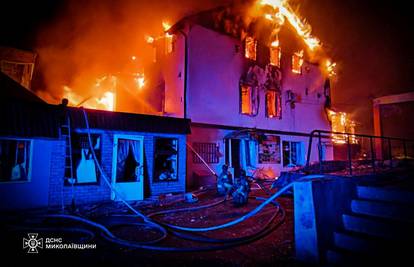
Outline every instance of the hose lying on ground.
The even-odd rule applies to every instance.
[[[271,227],[265,227],[256,234],[231,241],[228,244],[213,246],[198,248],[182,248],[155,246],[150,244],[158,242],[167,236],[167,232],[165,228],[151,220],[149,217],[144,215],[131,206],[119,193],[113,186],[105,174],[96,156],[92,143],[88,118],[85,110],[82,109],[85,120],[89,144],[93,158],[104,181],[112,191],[136,216],[142,219],[143,223],[148,225],[153,228],[158,230],[162,233],[162,237],[146,242],[133,242],[117,238],[109,229],[102,225],[84,218],[78,216],[57,214],[58,215],[47,215],[49,217],[72,220],[86,224],[100,230],[104,238],[109,241],[124,246],[134,248],[147,249],[161,251],[191,251],[214,250],[227,248],[251,242],[268,234],[281,224],[279,223]],[[214,226],[197,228],[178,226],[166,223],[162,224],[177,233],[173,230],[177,230],[193,232],[206,232],[221,229],[235,225],[250,218],[255,215],[267,205],[271,203],[277,198],[293,186],[294,182],[289,184],[271,196],[253,210],[239,218],[223,224]],[[212,241],[225,242],[225,241],[216,239],[204,238],[204,240]],[[195,210],[201,207],[195,207],[193,208],[187,208],[184,210]],[[154,216],[163,212],[149,214]],[[284,213],[283,209],[277,209],[281,211],[284,218]],[[213,203],[214,205],[218,205],[220,203]],[[210,204],[206,207],[209,207],[213,204]],[[276,214],[272,218],[276,218]]]

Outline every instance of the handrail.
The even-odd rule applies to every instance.
[[[356,137],[369,138],[370,142],[371,158],[373,171],[375,172],[375,157],[373,141],[374,139],[387,140],[388,142],[388,150],[390,161],[390,165],[392,168],[392,160],[391,141],[401,141],[403,144],[404,155],[407,159],[407,149],[406,142],[414,142],[414,139],[409,139],[396,137],[382,136],[370,135],[345,132],[338,132],[326,130],[314,129],[309,135],[308,149],[307,153],[306,168],[309,168],[312,149],[312,144],[313,138],[317,136],[319,141],[318,146],[318,155],[320,172],[322,172],[322,160],[321,139],[327,139],[332,138],[332,135],[341,135],[346,137],[346,141],[348,156],[348,167],[350,175],[352,175],[352,159],[350,141],[350,137]],[[329,136],[325,135],[329,133]]]

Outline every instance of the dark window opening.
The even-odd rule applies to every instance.
[[[155,182],[172,181],[178,181],[178,139],[172,138],[155,138],[154,161],[154,175],[153,179]]]
[[[214,164],[219,163],[219,148],[216,143],[193,143],[193,147],[194,149],[201,158],[207,163],[209,163]],[[193,163],[199,164],[203,163],[201,159],[193,152]]]
[[[0,182],[8,182],[29,181],[29,172],[30,160],[31,142],[26,140],[18,140],[0,139]]]

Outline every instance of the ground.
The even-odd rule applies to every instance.
[[[62,263],[75,263],[83,265],[136,266],[253,266],[261,265],[278,266],[288,266],[297,265],[294,261],[293,208],[293,202],[291,196],[283,196],[277,200],[285,212],[285,217],[280,212],[273,222],[275,230],[255,241],[230,248],[213,250],[201,252],[158,252],[147,250],[129,248],[113,244],[102,238],[96,229],[86,228],[94,233],[94,237],[86,232],[80,232],[73,228],[85,227],[85,225],[66,221],[59,219],[49,219],[45,221],[34,220],[33,213],[44,215],[45,211],[28,212],[24,214],[4,214],[4,221],[7,232],[2,243],[6,255],[13,256],[14,260],[46,261],[50,262],[56,259]],[[119,238],[126,240],[135,241],[149,240],[159,236],[158,232],[135,225],[129,224],[140,220],[130,216],[113,216],[118,215],[132,214],[120,203],[109,202],[96,205],[78,206],[78,214],[105,225]],[[203,227],[221,224],[230,221],[243,215],[254,209],[262,201],[251,199],[245,207],[234,207],[230,200],[211,207],[195,211],[178,212],[152,217],[158,221],[182,226]],[[241,223],[231,227],[198,235],[214,238],[224,239],[240,237],[255,233],[263,228],[277,209],[273,205],[268,205],[257,215]],[[62,237],[65,243],[78,243],[83,242],[96,244],[96,249],[72,250],[64,249],[54,250],[42,248],[38,254],[30,254],[21,248],[23,238],[28,238],[27,233],[37,232],[41,238]],[[198,193],[198,203],[187,203],[176,197],[176,201],[151,201],[144,203],[133,203],[142,213],[149,214],[157,211],[199,206],[221,201],[222,197],[217,196],[213,189]],[[209,244],[186,240],[168,234],[167,238],[156,244],[157,246],[187,248],[204,248],[221,244]],[[266,197],[265,193],[257,188],[249,195]],[[15,228],[23,226],[28,228]],[[48,213],[53,212],[49,209]]]

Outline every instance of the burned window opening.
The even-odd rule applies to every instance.
[[[292,72],[298,74],[302,74],[302,66],[304,61],[303,56],[303,49],[302,51],[294,53],[292,56]]]
[[[94,159],[91,151],[89,142],[87,134],[79,133],[74,133],[71,138],[72,154],[72,168],[74,177],[70,177],[70,173],[68,169],[65,169],[65,178],[75,178],[75,185],[79,185],[84,184],[88,185],[91,184],[97,184],[99,180],[99,173]],[[101,159],[101,139],[100,135],[96,134],[91,134],[92,145],[96,156],[99,162]],[[65,179],[65,186],[69,186],[70,184],[68,180],[69,179]]]
[[[0,182],[26,182],[30,180],[31,148],[31,141],[26,140],[0,139]]]
[[[165,54],[167,55],[172,53],[173,51],[174,53],[175,45],[175,40],[174,35],[172,35],[168,33],[166,33],[165,38]]]
[[[274,118],[281,119],[282,117],[282,113],[281,96],[280,92],[279,92],[275,90],[267,90],[265,95],[266,101],[266,111],[265,113],[267,118]]]
[[[153,182],[161,182],[178,181],[178,139],[174,138],[156,138],[154,146],[154,173]]]
[[[201,157],[205,162],[211,164],[215,164],[219,163],[219,148],[216,143],[193,143],[193,147],[194,149]],[[193,163],[199,164],[203,163],[201,159],[193,152]]]
[[[281,60],[281,48],[278,46],[271,46],[269,50],[270,54],[270,65],[275,66],[280,68]]]
[[[245,42],[245,58],[252,60],[256,60],[257,46],[257,41],[255,38],[251,37],[246,37]]]

